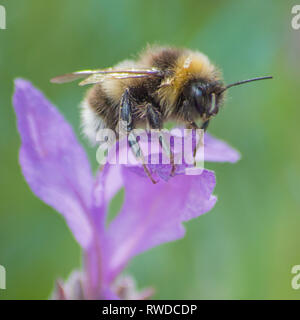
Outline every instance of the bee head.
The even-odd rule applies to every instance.
[[[190,101],[190,105],[194,106],[199,113],[201,117],[205,120],[207,120],[216,115],[223,100],[223,91],[225,87],[222,83],[218,81],[212,82],[198,81],[194,81],[187,86],[185,90],[185,96]]]
[[[217,81],[209,82],[204,80],[200,80],[194,81],[188,84],[184,90],[184,94],[190,105],[194,106],[199,113],[202,119],[205,121],[216,115],[223,100],[224,92],[228,89],[232,87],[244,84],[255,81],[268,79],[272,79],[272,76],[266,76],[264,77],[259,77],[236,82],[230,84],[225,86],[221,81]]]

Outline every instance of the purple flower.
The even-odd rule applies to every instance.
[[[211,171],[205,169],[201,175],[190,176],[178,173],[167,182],[162,179],[154,186],[144,174],[137,174],[134,169],[123,165],[105,165],[94,179],[86,154],[75,136],[71,127],[57,110],[44,96],[27,81],[18,78],[15,83],[15,91],[13,102],[17,117],[17,124],[22,142],[20,152],[20,163],[24,177],[35,195],[62,214],[77,241],[83,249],[84,266],[82,271],[74,271],[66,283],[57,282],[56,298],[65,299],[96,299],[145,298],[151,293],[147,291],[136,294],[133,281],[127,278],[119,278],[120,274],[131,258],[142,252],[165,242],[182,238],[185,232],[182,222],[192,219],[210,210],[216,202],[216,197],[212,195],[215,184],[215,174]],[[207,135],[205,154],[206,160],[236,162],[239,158],[239,154],[225,143]],[[113,196],[123,185],[125,189],[125,199],[121,212],[106,228],[107,207]],[[157,168],[158,176],[166,169],[170,171],[170,164]]]

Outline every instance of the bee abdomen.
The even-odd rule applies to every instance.
[[[88,139],[91,143],[94,146],[97,142],[97,135],[100,129],[103,129],[107,127],[105,120],[94,111],[89,104],[88,100],[86,99],[82,102],[81,107],[81,122],[82,130],[84,134]]]
[[[83,102],[81,106],[82,111],[81,112],[82,130],[85,135],[94,145],[97,141],[97,133],[102,129],[107,128],[115,130],[118,122],[119,113],[118,110],[118,105],[113,102],[107,95],[103,89],[100,84],[97,84],[89,90],[86,97]]]

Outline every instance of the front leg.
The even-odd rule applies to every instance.
[[[202,124],[200,128],[198,126],[194,121],[189,122],[186,126],[187,129],[192,129],[196,131],[196,134],[198,129],[202,129],[202,130],[206,131],[207,127],[209,123],[209,119]],[[195,167],[196,165],[196,157],[197,151],[202,141],[202,133],[200,137],[199,135],[199,140],[195,147],[193,151],[194,165]]]
[[[126,89],[121,99],[120,105],[119,118],[119,122],[120,130],[128,136],[128,140],[129,146],[133,152],[133,153],[137,160],[141,162],[145,172],[154,185],[156,182],[153,178],[149,169],[146,165],[144,156],[141,148],[133,131],[134,127],[134,121],[132,113],[133,106],[133,102],[130,95],[129,89]]]
[[[203,122],[201,126],[201,130],[202,128],[205,132],[207,130],[210,120],[207,120]]]

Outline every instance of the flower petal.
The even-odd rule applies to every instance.
[[[162,243],[178,239],[183,236],[185,231],[182,222],[198,216],[212,209],[217,199],[212,194],[215,184],[215,177],[213,172],[206,170],[200,175],[191,176],[181,175],[174,177],[168,182],[162,180],[154,186],[148,178],[141,177],[131,170],[125,167],[123,169],[125,189],[125,199],[123,207],[120,213],[112,222],[108,229],[108,247],[111,254],[109,269],[112,271],[110,275],[111,279],[115,277],[133,256]]]
[[[119,165],[109,165],[109,167],[105,183],[104,192],[105,202],[109,203],[115,195],[123,186],[123,180],[121,166]]]
[[[17,124],[19,132],[21,136],[22,143],[20,151],[20,162],[25,179],[35,194],[46,203],[54,208],[64,216],[75,237],[82,247],[87,247],[91,239],[92,231],[88,218],[93,184],[93,179],[89,163],[86,155],[83,149],[78,142],[71,127],[53,105],[45,98],[41,92],[36,89],[27,81],[20,79],[15,81],[15,91],[13,99],[13,103],[17,117]]]
[[[204,157],[205,161],[212,162],[229,162],[233,163],[237,162],[240,158],[240,153],[225,142],[214,137],[206,133],[204,139]]]
[[[98,172],[95,181],[92,193],[92,205],[91,214],[94,228],[93,239],[89,247],[85,251],[85,269],[87,277],[86,276],[85,292],[89,297],[100,298],[103,292],[108,286],[107,276],[108,272],[106,263],[103,263],[107,260],[106,237],[105,227],[107,208],[111,199],[121,186],[122,179],[121,178],[120,170],[117,170],[116,166],[112,166],[106,163]]]

